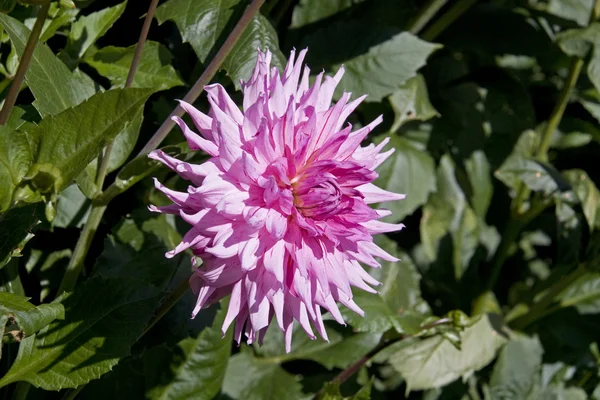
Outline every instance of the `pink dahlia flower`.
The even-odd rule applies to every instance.
[[[365,271],[360,263],[373,267],[381,267],[374,257],[393,262],[398,260],[373,243],[372,234],[401,230],[404,225],[385,223],[377,220],[391,212],[372,209],[368,204],[403,199],[404,195],[384,191],[371,183],[378,175],[373,171],[395,150],[381,151],[387,142],[361,147],[361,143],[371,130],[382,121],[382,117],[353,132],[352,125],[343,123],[365,97],[349,102],[351,93],[344,93],[336,104],[331,106],[333,93],[344,72],[343,67],[332,77],[319,74],[313,85],[309,87],[309,68],[305,67],[300,80],[302,64],[306,50],[302,50],[296,61],[294,50],[283,73],[270,67],[271,53],[258,52],[258,61],[250,80],[243,83],[243,111],[234,103],[220,84],[205,86],[211,108],[208,116],[183,101],[181,105],[191,118],[199,134],[191,130],[182,119],[174,117],[192,149],[207,152],[212,158],[200,165],[190,164],[171,157],[159,150],[152,152],[150,157],[161,161],[191,183],[186,192],[172,191],[156,181],[156,185],[174,204],[164,207],[150,207],[154,211],[179,215],[192,226],[181,242],[167,257],[189,249],[203,262],[199,267],[194,259],[195,272],[189,283],[197,296],[197,303],[192,315],[229,294],[231,298],[222,329],[224,333],[235,319],[235,338],[239,344],[243,331],[249,343],[262,340],[273,315],[285,336],[286,350],[290,352],[293,322],[298,321],[306,333],[314,340],[313,326],[323,339],[328,340],[321,313],[325,308],[338,323],[345,324],[336,301],[362,315],[362,311],[353,300],[352,286],[370,292],[378,282]]]

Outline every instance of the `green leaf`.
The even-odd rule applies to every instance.
[[[338,324],[331,324],[325,321],[329,342],[320,339],[311,340],[299,325],[295,325],[292,334],[292,348],[290,353],[285,353],[284,335],[276,324],[270,325],[265,336],[263,346],[254,348],[256,352],[267,361],[276,361],[280,363],[295,360],[311,360],[319,363],[328,369],[338,368],[344,369],[376,347],[380,340],[382,334],[361,333],[347,334],[340,332]]]
[[[394,122],[391,129],[394,132],[402,126],[406,121],[416,120],[425,121],[439,115],[437,111],[432,105],[429,100],[426,82],[421,74],[418,74],[401,85],[400,89],[394,92],[390,95],[389,100],[395,115]]]
[[[79,9],[66,9],[60,8],[58,12],[54,16],[51,20],[47,20],[40,36],[40,42],[46,42],[56,34],[57,30],[70,23],[73,21],[79,12]],[[26,21],[25,25],[31,26]]]
[[[158,42],[148,41],[143,48],[141,58],[132,83],[132,87],[144,87],[153,88],[157,90],[165,90],[177,86],[185,85],[171,64],[173,56],[166,47]],[[109,79],[114,87],[124,87],[135,52],[136,45],[125,48],[111,46],[102,48],[91,56],[84,59],[85,62],[93,67],[103,76]]]
[[[367,101],[377,102],[403,88],[404,84],[410,79],[417,76],[417,70],[423,66],[430,54],[441,47],[440,45],[428,43],[407,32],[403,32],[393,37],[384,43],[371,47],[368,52],[344,62],[345,73],[338,87],[338,91],[342,90],[358,94],[368,93]]]
[[[162,290],[166,289],[176,269],[175,266],[186,261],[189,265],[189,257],[186,255],[179,256],[174,259],[168,259],[163,255],[171,249],[154,236],[142,233],[141,244],[138,250],[124,244],[119,243],[112,237],[105,241],[104,250],[96,263],[94,270],[94,274],[109,278],[119,278],[119,277],[142,280],[152,284]]]
[[[493,194],[493,188],[490,170],[490,166],[484,152],[480,150],[475,150],[465,162],[466,171],[471,185],[471,191],[470,202],[474,210],[478,217],[485,221],[486,216]]]
[[[35,137],[40,137],[39,143],[34,160],[28,176],[29,184],[42,193],[52,192],[57,193],[70,184],[73,180],[88,163],[98,156],[107,142],[113,138],[126,127],[143,106],[146,100],[153,91],[149,89],[115,89],[106,92],[98,93],[83,103],[73,108],[68,109],[55,116],[51,116],[42,120],[39,125],[31,130],[31,134]],[[39,183],[43,179],[44,187]]]
[[[174,21],[180,31],[183,41],[190,43],[202,63],[222,45],[231,28],[238,21],[245,3],[238,0],[225,0],[217,2],[210,0],[169,0],[160,6],[156,12],[156,17],[160,24],[168,20]],[[277,35],[270,22],[259,13],[252,20],[223,63],[224,68],[238,89],[240,79],[248,80],[256,62],[258,48],[264,51],[268,49],[273,53],[272,65],[282,68],[285,63],[285,58],[279,50]]]
[[[247,352],[243,352],[230,357],[222,389],[223,393],[233,399],[244,400],[272,400],[287,399],[291,400],[307,398],[306,394],[302,393],[301,386],[295,377],[282,369],[278,364],[274,363],[265,362],[260,359],[255,358]]]
[[[559,298],[561,307],[569,307],[574,306],[582,314],[596,314],[600,312],[600,273],[594,272],[589,272],[570,285],[567,289],[560,294]]]
[[[160,167],[165,165],[155,160],[150,159],[147,155],[143,154],[138,156],[125,165],[118,173],[114,183],[120,191],[125,191],[136,183],[155,172]],[[168,145],[160,149],[170,156],[185,159],[180,156],[185,154],[189,155],[190,151],[186,141],[176,145]]]
[[[16,381],[26,381],[45,390],[57,390],[65,388],[74,388],[99,377],[110,370],[123,357],[129,354],[130,347],[139,337],[159,300],[159,291],[152,285],[139,281],[121,278],[117,279],[107,279],[99,277],[91,279],[76,288],[75,292],[62,298],[65,310],[65,319],[51,324],[33,336],[27,338],[21,342],[17,358],[9,371],[0,380],[0,387]]]
[[[379,176],[373,183],[386,190],[397,193],[407,193],[405,200],[383,203],[381,206],[392,211],[392,215],[385,220],[392,222],[396,222],[411,214],[427,201],[430,193],[436,190],[436,183],[435,164],[432,158],[419,143],[396,135],[391,135],[389,147],[396,150],[378,169]],[[389,135],[383,135],[374,139],[375,142],[379,142]]]
[[[225,337],[221,331],[221,327],[227,311],[227,302],[222,302],[220,310],[215,318],[212,327],[205,328],[196,338],[187,338],[178,343],[178,348],[184,356],[175,365],[171,364],[169,373],[165,375],[169,376],[169,382],[156,387],[146,394],[148,398],[164,400],[169,399],[204,399],[209,400],[214,398],[220,391],[226,372],[231,351],[231,345],[233,333],[233,328],[229,329]]]
[[[462,341],[461,350],[457,349],[452,343],[440,335],[425,339],[410,346],[404,347],[390,358],[390,364],[403,376],[407,384],[407,391],[428,389],[441,387],[461,377],[466,377],[490,363],[494,358],[498,350],[507,340],[494,328],[488,316],[483,316],[473,325],[465,329],[461,336]]]
[[[437,171],[437,191],[430,196],[429,200],[423,209],[423,215],[420,226],[421,238],[426,257],[431,261],[437,260],[442,239],[448,235],[452,240],[452,252],[451,257],[455,279],[459,281],[476,251],[479,241],[481,227],[477,216],[468,203],[465,195],[455,176],[455,166],[449,155],[443,155]]]
[[[301,0],[294,8],[292,16],[291,28],[297,28],[314,23],[332,16],[345,10],[358,3],[364,0],[332,0],[328,1],[314,0]]]
[[[71,31],[68,37],[65,52],[74,60],[80,59],[92,45],[110,29],[122,14],[126,7],[127,1],[115,6],[106,8],[101,10],[79,18],[76,22],[72,24]]]
[[[27,297],[5,292],[0,292],[0,315],[7,315],[9,319],[13,319],[17,323],[19,328],[18,333],[12,333],[18,341],[34,334],[49,324],[56,319],[64,319],[64,308],[62,304],[58,303],[43,304],[36,307],[29,302]]]
[[[129,156],[133,150],[137,141],[143,120],[143,107],[140,107],[137,114],[133,118],[117,136],[113,139],[113,148],[108,165],[107,172],[113,172],[126,162]],[[96,186],[95,181],[97,173],[98,164],[97,160],[92,160],[76,178],[76,182],[87,198],[93,198],[99,190]]]
[[[592,51],[592,55],[587,67],[587,73],[588,77],[596,89],[600,90],[600,23],[594,23],[583,29],[575,29],[562,32],[558,35],[556,39],[559,45],[564,52],[569,55],[585,58],[590,51]],[[589,12],[587,18],[589,18]]]
[[[38,214],[39,210],[39,205],[31,205],[12,209],[4,213],[0,214],[0,270],[13,256],[19,256],[23,246],[33,235],[30,231],[39,223],[39,218]]]
[[[33,54],[25,79],[27,84],[35,96],[36,100],[33,104],[42,116],[53,115],[73,106],[77,105],[94,94],[95,90],[94,84],[89,78],[85,79],[78,71],[72,72],[53,53],[46,44],[38,44]],[[0,23],[6,30],[19,55],[23,53],[30,30],[19,21],[7,15],[0,14]]]
[[[36,141],[35,137],[23,132],[16,131],[16,129],[23,125],[25,121],[20,118],[23,114],[23,110],[19,109],[15,109],[6,125],[0,127],[0,213],[4,212],[11,206],[13,193],[20,182],[27,174],[33,155]]]
[[[537,385],[539,385],[539,374],[541,370],[543,349],[540,341],[536,338],[521,337],[515,340],[511,340],[507,344],[501,351],[494,367],[490,383],[490,390],[492,398],[513,399],[527,399],[535,390]]]
[[[546,196],[560,194],[570,188],[569,184],[556,170],[552,165],[518,155],[514,154],[509,157],[495,173],[495,176],[507,186],[511,188],[517,188],[519,182],[523,182],[529,189],[535,192],[543,192]]]
[[[550,0],[547,7],[548,12],[566,19],[576,21],[578,24],[583,26],[587,25],[592,10],[593,0]]]
[[[72,184],[63,191],[61,193],[58,197],[57,204],[57,211],[56,216],[52,222],[52,226],[61,228],[74,227],[80,228],[87,220],[90,211],[91,205],[88,200],[75,184]]]
[[[577,169],[569,170],[561,172],[565,178],[571,185],[581,204],[589,227],[591,231],[600,228],[600,193],[594,183],[590,178],[585,171]]]
[[[345,397],[341,395],[340,388],[340,384],[337,382],[327,382],[324,387],[324,391],[322,395],[318,397],[318,400],[371,400],[371,390],[373,379],[372,379],[364,386],[354,395],[349,397]]]
[[[580,219],[571,205],[559,198],[555,199],[556,205],[555,211],[557,222],[557,237],[558,245],[557,251],[558,255],[557,260],[557,264],[566,265],[574,265],[578,263],[580,258],[580,252],[582,228]],[[566,193],[572,196],[572,193]]]
[[[383,333],[393,328],[399,333],[410,334],[419,333],[421,325],[429,311],[429,306],[421,299],[420,284],[420,276],[411,260],[407,254],[399,250],[396,243],[382,235],[377,237],[376,242],[380,247],[401,260],[396,263],[384,262],[381,268],[370,270],[371,275],[383,284],[377,287],[378,295],[358,290],[354,291],[354,300],[365,313],[363,317],[346,308],[341,310],[344,317],[355,330],[362,332]]]

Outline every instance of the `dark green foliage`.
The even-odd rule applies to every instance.
[[[342,64],[346,70],[334,98],[344,91],[370,95],[349,119],[358,128],[382,114],[385,120],[365,141],[379,143],[388,136],[395,152],[378,170],[377,186],[408,195],[405,201],[378,205],[393,211],[384,221],[406,223],[402,231],[376,238],[377,244],[401,261],[368,270],[381,284],[376,295],[356,290],[353,298],[365,312],[364,318],[341,306],[346,327],[325,316],[329,342],[309,339],[300,327],[294,326],[292,352],[285,353],[282,333],[272,323],[262,345],[233,344],[233,331],[221,332],[228,300],[189,318],[197,299],[185,286],[192,268],[188,252],[167,260],[163,254],[178,244],[188,227],[176,217],[149,213],[147,203],[164,204],[151,183],[151,175],[185,191],[187,183],[139,152],[215,56],[251,1],[245,0],[163,0],[159,4],[132,86],[124,88],[148,2],[76,0],[74,9],[64,0],[53,2],[9,120],[0,131],[0,397],[19,399],[224,399],[473,399],[600,399],[600,168],[600,22],[590,15],[600,0],[322,0],[266,1],[211,81],[223,84],[237,103],[241,99],[239,82],[250,77],[258,48],[271,50],[275,67],[283,67],[290,50],[308,48],[307,61],[313,74],[335,72]],[[0,101],[6,97],[39,11],[37,0],[0,1]],[[108,206],[94,235],[75,289],[69,293],[56,293],[92,206]],[[160,148],[174,157],[201,162],[207,155],[189,151],[178,129],[172,131]],[[102,153],[111,139],[115,142],[104,183],[97,178]],[[202,95],[194,105],[207,112],[208,103]],[[164,306],[178,294],[180,299],[169,311]],[[335,376],[352,370],[341,385]]]

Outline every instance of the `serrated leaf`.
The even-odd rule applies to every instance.
[[[0,126],[0,213],[6,211],[10,206],[12,201],[13,193],[18,185],[27,173],[33,156],[36,143],[36,138],[24,132],[15,131],[26,122],[20,118],[23,114],[23,110],[19,109],[15,109],[6,125]]]
[[[74,388],[99,377],[110,370],[121,358],[129,354],[130,346],[135,342],[153,313],[159,299],[159,291],[152,285],[139,281],[121,278],[117,279],[107,279],[99,277],[91,279],[78,287],[74,293],[66,296],[62,299],[65,310],[65,319],[51,324],[33,336],[27,338],[21,342],[17,358],[9,371],[0,380],[0,387],[16,381],[26,381],[45,390],[57,390],[65,388]]]
[[[184,356],[176,365],[172,365],[168,375],[171,379],[163,385],[159,385],[146,394],[151,399],[163,400],[188,399],[209,400],[215,397],[221,389],[231,352],[231,345],[233,333],[233,329],[229,329],[225,337],[221,331],[221,327],[227,311],[227,302],[222,302],[221,308],[214,320],[212,327],[205,328],[196,338],[187,338],[178,343],[178,347]]]
[[[390,95],[389,100],[395,115],[394,122],[391,129],[394,132],[402,126],[405,122],[415,120],[425,121],[439,115],[437,111],[430,102],[429,100],[426,82],[421,74],[418,74],[401,85],[400,89],[394,92]]]
[[[300,384],[295,377],[284,370],[277,364],[262,361],[245,352],[230,357],[222,389],[223,393],[233,399],[240,400],[272,400],[287,399],[291,400],[300,399],[306,399],[307,395],[302,392]]]
[[[569,307],[574,306],[582,314],[597,314],[600,310],[600,273],[594,272],[588,272],[572,284],[560,294],[559,298],[561,307]]]
[[[536,338],[531,338],[524,337],[507,342],[509,343],[502,349],[494,368],[490,382],[490,390],[492,398],[513,399],[527,399],[529,395],[534,392],[539,384],[539,374],[541,369],[543,349],[540,341]]]
[[[30,178],[35,182],[36,177],[34,173],[36,165],[43,166],[50,165],[54,174],[54,189],[57,193],[70,184],[73,180],[88,163],[98,156],[107,142],[113,138],[126,127],[143,106],[146,100],[152,93],[152,89],[116,89],[96,94],[82,104],[64,111],[57,115],[48,117],[42,120],[38,126],[31,129],[31,134],[40,138],[33,167],[30,171]]]
[[[7,315],[9,319],[13,318],[19,327],[19,330],[17,339],[20,340],[34,334],[55,320],[64,318],[64,308],[62,304],[58,303],[43,304],[37,307],[29,302],[29,298],[11,293],[0,292],[0,315]]]
[[[79,18],[72,26],[67,40],[67,44],[64,51],[74,60],[81,58],[90,47],[112,27],[122,14],[126,7],[127,1],[112,7],[108,7],[101,10]]]
[[[208,56],[221,46],[232,26],[239,18],[245,4],[239,0],[225,0],[217,2],[210,0],[169,0],[160,6],[156,12],[156,17],[160,24],[168,20],[174,21],[180,31],[183,41],[190,43],[202,63],[206,62]],[[240,79],[248,80],[256,62],[257,49],[269,50],[274,54],[272,64],[281,69],[285,63],[285,58],[279,50],[277,35],[270,22],[259,13],[252,20],[223,63],[224,68],[238,89]]]
[[[140,107],[136,115],[132,119],[114,139],[110,158],[106,172],[113,172],[126,162],[129,156],[133,150],[137,141],[143,120],[143,107]],[[92,160],[76,178],[77,185],[78,185],[87,198],[93,198],[99,190],[96,185],[95,181],[98,167],[98,160]]]
[[[367,101],[373,101],[377,102],[397,91],[410,79],[416,76],[418,69],[424,66],[429,55],[441,46],[426,42],[407,32],[403,32],[393,37],[384,43],[371,47],[368,52],[344,62],[345,73],[338,87],[338,92],[342,90],[359,94],[368,93]]]
[[[493,326],[487,316],[483,316],[480,320],[470,327],[466,328],[461,335],[462,343],[460,351],[452,343],[440,335],[425,339],[410,346],[404,347],[390,358],[390,363],[403,377],[406,381],[408,390],[418,390],[436,388],[443,386],[461,377],[466,377],[490,363],[495,357],[497,350],[507,341]]]
[[[454,271],[454,277],[457,281],[461,278],[477,248],[482,227],[476,214],[470,206],[464,193],[455,175],[455,166],[449,155],[444,155],[441,160],[437,172],[437,191],[430,196],[428,202],[424,207],[420,227],[421,239],[425,254],[430,261],[437,260],[442,239],[448,235],[452,240],[452,247],[451,260]]]
[[[25,79],[27,84],[35,96],[36,100],[33,104],[42,116],[53,115],[73,106],[77,105],[94,94],[96,90],[92,80],[83,78],[80,72],[71,72],[62,61],[57,58],[46,44],[38,44],[35,49]],[[6,30],[19,55],[23,53],[30,30],[19,21],[7,15],[0,14],[0,23]]]
[[[144,44],[140,61],[133,80],[131,87],[140,87],[153,88],[157,90],[165,90],[176,86],[180,86],[184,84],[176,71],[171,64],[173,56],[166,47],[158,42],[149,41]],[[102,48],[89,57],[85,57],[84,61],[93,67],[103,76],[110,80],[114,87],[124,87],[135,52],[136,44],[127,48],[110,46]]]
[[[571,185],[580,202],[589,227],[591,231],[600,228],[600,192],[585,171],[577,169],[569,170],[561,172],[565,178]]]
[[[390,138],[390,148],[394,148],[395,152],[377,170],[379,176],[373,183],[386,190],[397,193],[404,193],[408,195],[404,200],[384,203],[381,206],[392,211],[392,215],[385,220],[392,222],[396,222],[411,214],[427,201],[430,193],[436,190],[436,177],[434,160],[419,143],[393,134]],[[379,142],[390,135],[383,135],[373,140]]]

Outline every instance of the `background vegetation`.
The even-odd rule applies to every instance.
[[[600,232],[599,158],[600,154],[600,2],[591,0],[293,0],[244,1],[240,0],[93,1],[0,0],[0,92],[4,100],[0,123],[0,397],[9,399],[268,399],[351,398],[472,399],[600,399]],[[330,343],[310,340],[301,332],[294,336],[291,354],[284,353],[283,339],[276,328],[268,333],[263,347],[233,344],[230,331],[223,339],[219,329],[224,316],[217,305],[190,320],[194,299],[186,284],[191,268],[188,254],[166,260],[162,255],[178,243],[186,225],[177,219],[149,213],[146,205],[167,203],[154,189],[150,176],[157,176],[170,187],[187,187],[185,182],[143,155],[159,145],[172,154],[199,162],[206,156],[188,151],[180,132],[163,123],[186,94],[203,112],[209,108],[201,86],[220,81],[232,94],[254,66],[257,48],[270,49],[280,67],[293,47],[309,49],[307,61],[313,72],[347,69],[339,88],[370,96],[352,118],[357,127],[383,113],[385,122],[368,139],[377,142],[390,135],[395,154],[379,169],[378,185],[407,195],[407,200],[390,205],[394,221],[403,220],[406,230],[376,240],[403,261],[370,272],[384,283],[378,295],[355,292],[356,302],[367,312],[364,319],[345,309],[346,328],[326,320]],[[141,31],[143,50],[134,56]]]

